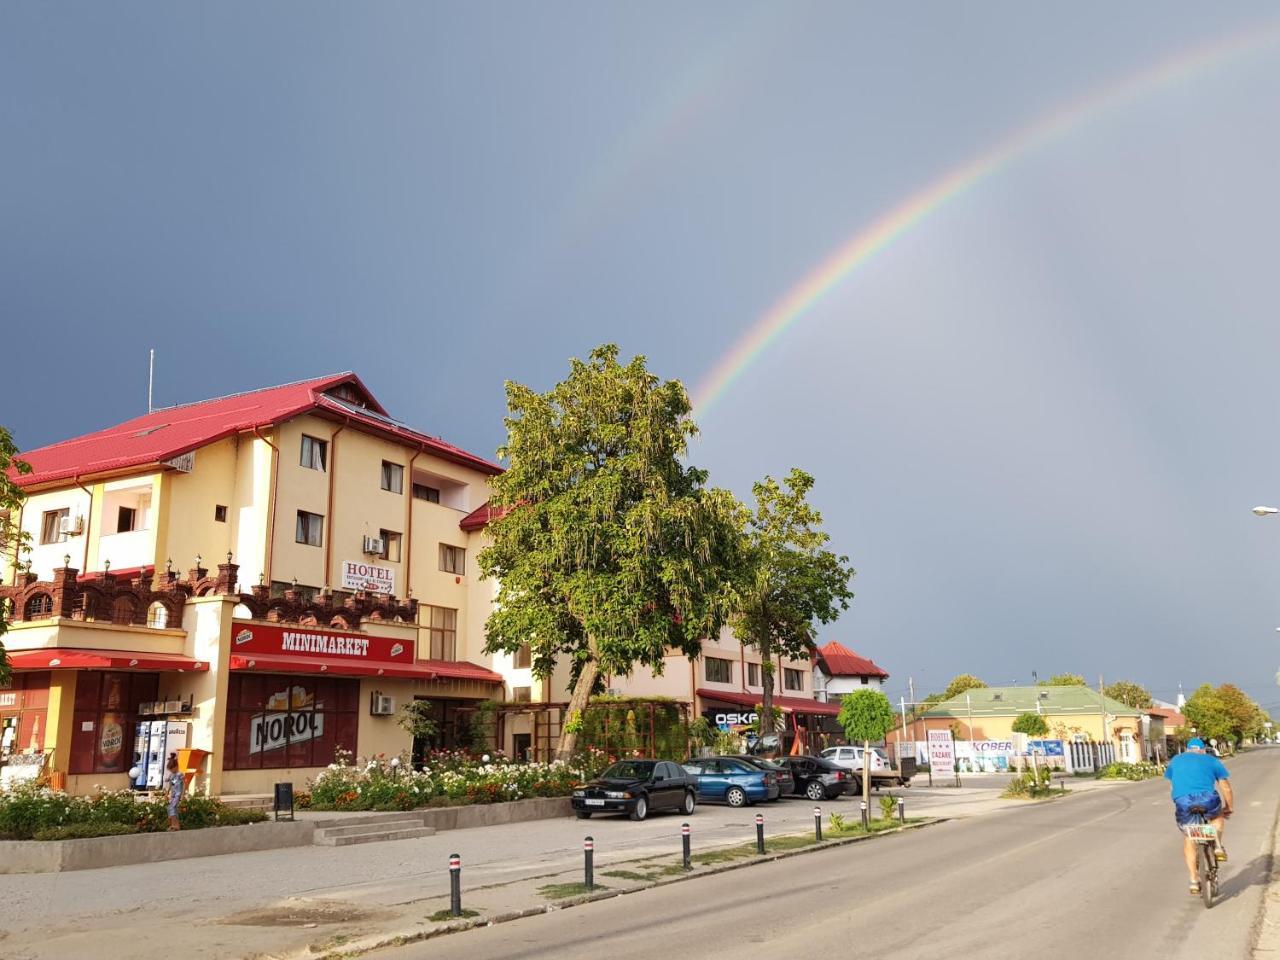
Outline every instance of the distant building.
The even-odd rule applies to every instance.
[[[813,687],[815,699],[825,702],[836,700],[841,696],[862,689],[883,690],[884,682],[890,675],[871,660],[863,657],[836,641],[831,641],[816,649],[813,666]]]

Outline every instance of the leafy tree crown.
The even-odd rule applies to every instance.
[[[1029,736],[1041,737],[1047,735],[1049,731],[1049,727],[1043,716],[1034,712],[1025,712],[1017,717],[1014,721],[1011,728],[1013,732],[1025,734]]]
[[[850,741],[874,741],[884,738],[895,726],[895,718],[892,706],[886,696],[881,692],[869,689],[856,691],[843,697],[838,720],[840,726]]]

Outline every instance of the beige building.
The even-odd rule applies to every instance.
[[[474,560],[487,516],[488,482],[500,466],[394,421],[355,375],[347,373],[153,412],[117,426],[22,454],[34,472],[17,478],[28,494],[17,521],[30,540],[29,554],[8,554],[1,596],[12,605],[13,624],[4,641],[16,669],[13,686],[0,692],[0,754],[46,753],[48,767],[74,791],[127,785],[145,722],[185,724],[190,747],[200,749],[200,784],[215,793],[260,793],[285,778],[299,785],[331,761],[335,747],[360,755],[407,752],[412,742],[394,715],[409,700],[428,698],[441,732],[419,748],[463,743],[470,709],[480,700],[525,701],[549,698],[530,675],[528,654],[485,656],[484,629],[495,587],[478,578]],[[501,735],[510,745],[532,718],[512,716]]]

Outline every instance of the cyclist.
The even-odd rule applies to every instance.
[[[1176,821],[1180,828],[1193,821],[1197,815],[1191,808],[1203,808],[1202,817],[1216,827],[1217,838],[1214,857],[1220,862],[1227,861],[1227,853],[1222,841],[1225,818],[1231,814],[1233,806],[1233,796],[1227,769],[1218,758],[1208,755],[1203,739],[1194,738],[1187,742],[1187,751],[1173,758],[1166,768],[1164,776],[1171,782]],[[1197,851],[1195,842],[1184,835],[1184,856],[1190,878],[1190,894],[1200,895],[1200,887],[1197,871]]]

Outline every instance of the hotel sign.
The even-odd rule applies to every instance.
[[[341,588],[345,590],[365,590],[380,594],[395,595],[395,568],[361,561],[342,561],[342,579]]]
[[[954,770],[956,761],[955,746],[951,732],[947,730],[928,730],[928,749],[930,769],[934,773],[941,771],[950,772]]]
[[[232,654],[242,656],[257,654],[290,656],[299,659],[307,659],[309,655],[340,659],[363,663],[389,662],[394,663],[414,663],[415,655],[413,641],[292,626],[287,627],[271,624],[247,623],[235,621],[232,628]]]

